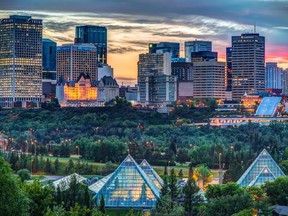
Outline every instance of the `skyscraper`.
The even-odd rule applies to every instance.
[[[179,58],[180,43],[166,42],[161,42],[159,43],[150,43],[149,46],[149,53],[169,53],[171,54],[171,58]]]
[[[265,88],[268,89],[282,89],[282,72],[283,72],[282,68],[277,67],[277,63],[272,62],[268,62],[266,63],[265,74]]]
[[[226,70],[225,79],[226,87],[226,91],[232,91],[232,49],[231,47],[227,47],[226,50]]]
[[[68,81],[76,80],[82,72],[89,75],[92,81],[97,81],[97,66],[96,55],[97,49],[94,45],[90,44],[84,44],[82,45],[65,45],[57,47],[57,80],[61,77]]]
[[[89,43],[94,44],[97,48],[97,62],[101,64],[107,64],[107,28],[103,26],[96,26],[87,25],[83,26],[77,26],[76,29],[76,34],[75,43]]]
[[[185,42],[185,54],[186,62],[191,62],[191,53],[202,51],[212,51],[212,42],[210,41],[200,41],[197,40],[193,41],[189,41]]]
[[[244,93],[251,94],[263,91],[265,90],[265,37],[261,36],[256,33],[250,33],[246,34],[241,34],[241,36],[232,36],[232,97],[236,100],[240,100]]]
[[[14,15],[9,18],[1,19],[0,22],[0,106],[13,107],[15,103],[13,102],[22,101],[20,102],[29,101],[40,102],[42,94],[42,27],[42,20],[36,19],[32,19],[31,16],[22,16]]]

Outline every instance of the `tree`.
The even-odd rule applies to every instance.
[[[207,165],[203,164],[201,165],[200,165],[195,168],[193,178],[194,176],[195,181],[198,181],[199,183],[199,187],[203,189],[204,188],[205,188],[208,183],[212,181],[212,173],[210,169],[209,169]]]
[[[46,211],[45,216],[65,216],[66,214],[66,212],[62,205],[57,205],[52,207],[54,208],[52,210],[49,206],[47,212]]]
[[[181,168],[178,174],[179,179],[182,179],[183,177],[183,170]]]
[[[283,162],[282,160],[280,164],[279,162],[279,166],[285,174],[286,175],[288,175],[288,160],[283,160]],[[288,149],[287,150],[288,152]]]
[[[56,172],[58,171],[60,164],[58,157],[57,158],[54,163],[54,167]]]
[[[47,209],[52,203],[52,191],[50,187],[49,186],[43,187],[44,186],[40,184],[39,180],[34,180],[32,184],[27,184],[26,186],[26,190],[28,194],[28,196],[31,201],[29,206],[30,206],[29,212],[31,216],[34,216],[43,215],[46,213]]]
[[[169,184],[168,184],[170,191],[171,199],[173,202],[175,198],[176,198],[178,194],[177,185],[176,187],[177,182],[177,178],[174,168],[170,170],[169,180]]]
[[[264,186],[263,186],[265,191],[266,191],[269,201],[272,205],[288,205],[288,200],[287,196],[288,192],[288,176],[283,176],[285,177],[279,177],[273,182],[266,182]]]
[[[0,213],[6,213],[3,215],[26,215],[28,214],[29,204],[29,199],[26,192],[17,178],[13,174],[13,172],[8,163],[7,164],[1,156],[0,158],[0,204]]]
[[[156,209],[152,211],[152,215],[157,216],[184,216],[185,212],[184,208],[181,206],[171,204],[173,203],[169,194],[167,194],[163,196],[160,196],[160,198],[157,202],[157,204]]]
[[[25,169],[19,169],[21,170],[17,171],[17,173],[23,183],[25,180],[30,180],[31,178],[29,170]]]
[[[45,169],[44,167],[45,172],[50,173],[51,173],[51,163],[48,157],[45,164]]]
[[[105,204],[104,195],[102,194],[101,196],[99,209],[105,216]]]

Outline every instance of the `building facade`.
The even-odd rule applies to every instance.
[[[149,46],[149,53],[155,53],[153,54],[159,53],[157,54],[164,53],[169,53],[171,54],[171,58],[179,58],[180,45],[179,43],[167,42],[162,42],[158,43],[150,43]]]
[[[114,77],[114,70],[110,65],[106,64],[101,64],[103,65],[98,65],[98,75],[97,77],[99,82],[104,76],[109,76]]]
[[[283,71],[282,68],[277,67],[277,63],[272,62],[268,62],[266,63],[265,74],[265,89],[282,89],[282,75]]]
[[[286,96],[288,95],[288,69],[284,70],[283,69],[282,76],[282,94]]]
[[[57,47],[57,81],[61,77],[68,81],[73,80],[77,80],[80,74],[83,73],[90,75],[91,81],[97,81],[97,60],[96,56],[97,50],[94,45],[84,44],[79,44],[75,45],[65,45]]]
[[[218,61],[218,54],[217,52],[205,51],[200,51],[196,52],[192,52],[191,55],[191,60],[192,62],[207,61]]]
[[[40,102],[42,98],[42,28],[43,30],[42,20],[34,19],[30,16],[22,16],[14,15],[0,20],[0,106],[5,107],[13,107],[16,102],[24,102],[29,101]]]
[[[204,61],[200,62],[195,62],[193,63],[194,75],[194,90],[193,95],[194,93],[194,98],[206,98],[225,99],[225,63],[213,61]]]
[[[117,82],[113,77],[109,76],[105,76],[99,81],[98,88],[98,102],[108,102],[116,98],[117,97],[119,97],[119,86]]]
[[[97,86],[92,83],[89,75],[84,73],[81,73],[78,78],[77,80],[71,81],[66,81],[62,79],[59,79],[57,83],[56,90],[56,96],[61,106],[68,106],[69,102],[72,103],[78,102],[79,104],[84,103],[86,103],[97,100]]]
[[[98,64],[107,64],[107,28],[103,26],[96,26],[87,25],[83,26],[77,26],[76,29],[76,34],[75,43],[87,43],[94,44],[97,48],[97,60]]]
[[[176,76],[178,81],[189,81],[193,80],[193,63],[189,62],[172,62],[171,65],[171,71],[172,75]]]
[[[212,51],[212,42],[210,41],[200,41],[196,40],[194,41],[188,41],[184,43],[185,49],[185,54],[186,62],[191,62],[191,53],[202,51]]]
[[[241,36],[232,36],[232,94],[233,100],[240,100],[244,93],[251,94],[264,91],[265,89],[265,37],[259,35],[255,33],[242,34]]]
[[[226,87],[226,91],[232,91],[232,49],[231,47],[227,47],[226,50],[226,70],[225,79]]]

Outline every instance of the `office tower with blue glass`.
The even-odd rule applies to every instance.
[[[0,106],[5,107],[13,107],[18,102],[17,104],[21,104],[32,101],[37,103],[41,101],[42,95],[42,30],[43,28],[41,19],[34,19],[30,16],[22,16],[14,15],[7,18],[1,19],[0,22]]]
[[[281,89],[282,91],[282,77],[283,69],[278,67],[276,62],[268,62],[266,63],[265,74],[265,89]]]
[[[107,28],[103,26],[98,26],[87,25],[83,26],[77,26],[76,29],[76,34],[75,43],[87,43],[94,44],[97,48],[97,60],[98,64],[107,64]]]
[[[187,41],[184,43],[185,49],[185,54],[186,62],[191,62],[191,53],[193,53],[201,51],[212,51],[212,42],[210,41],[206,41],[197,40],[193,41]]]
[[[241,34],[241,36],[232,36],[232,94],[233,100],[240,100],[245,93],[250,94],[256,94],[265,91],[265,37],[261,36],[256,33],[248,33],[246,34]]]
[[[232,91],[232,49],[231,47],[227,47],[226,50],[226,73],[225,77],[226,87],[226,91]]]
[[[153,54],[160,53],[170,53],[172,59],[176,58],[180,58],[179,57],[180,44],[179,43],[169,42],[160,42],[158,43],[150,43],[149,46],[149,53],[155,53]]]

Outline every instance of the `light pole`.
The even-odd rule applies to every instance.
[[[77,144],[76,148],[78,151],[78,159],[80,159],[79,150],[80,148]]]
[[[222,173],[221,159],[222,153],[219,153],[219,185],[222,185],[223,171]]]

